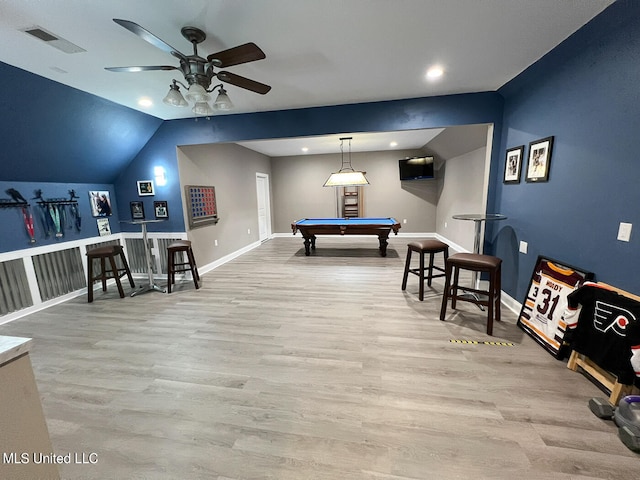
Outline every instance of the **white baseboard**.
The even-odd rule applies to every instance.
[[[215,261],[203,266],[198,266],[198,272],[202,274],[207,273],[224,264],[260,246],[262,242],[257,241],[227,255]]]

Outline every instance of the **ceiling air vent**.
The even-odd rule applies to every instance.
[[[38,26],[32,27],[20,30],[30,35],[43,41],[49,45],[67,54],[85,52],[86,50]]]

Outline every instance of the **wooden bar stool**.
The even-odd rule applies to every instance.
[[[466,301],[481,306],[486,306],[488,311],[487,324],[487,334],[492,336],[493,321],[500,321],[501,277],[501,259],[494,256],[470,253],[457,253],[448,258],[445,263],[445,288],[442,301],[440,320],[444,321],[445,317],[448,299],[452,299],[451,308],[456,309],[456,301]],[[489,285],[488,290],[480,290],[476,284],[471,287],[464,287],[459,285],[459,270],[468,270],[477,274],[485,273],[489,274]],[[463,293],[458,294],[459,288]],[[480,296],[486,296],[486,300]],[[451,280],[453,275],[453,283]]]
[[[186,240],[181,240],[172,243],[167,247],[168,255],[168,293],[171,293],[171,287],[175,282],[175,272],[181,272],[190,271],[196,288],[199,289],[199,282],[200,278],[198,272],[190,241]],[[181,263],[176,263],[176,255],[181,252],[186,255],[187,262],[184,262],[184,256]]]
[[[419,278],[419,300],[422,301],[424,297],[424,281],[427,280],[427,285],[431,287],[432,279],[445,276],[444,269],[434,265],[434,257],[436,253],[443,252],[445,263],[448,257],[448,245],[440,241],[433,239],[427,239],[409,242],[406,259],[402,287],[403,292],[406,288],[409,273],[416,274]],[[419,268],[410,268],[412,252],[416,251],[420,256]],[[429,265],[425,268],[425,255],[429,253]],[[433,275],[434,269],[443,273]],[[428,274],[425,276],[425,271]]]
[[[106,292],[106,283],[109,278],[115,279],[120,297],[124,298],[124,292],[120,278],[126,274],[132,288],[136,288],[125,256],[123,247],[119,245],[109,245],[111,246],[99,247],[86,252],[87,260],[87,281],[88,303],[93,302],[93,283],[99,279],[102,283],[102,290]],[[99,259],[101,268],[99,274],[94,275],[93,264],[95,259]],[[116,263],[116,257],[119,257],[123,266],[119,268]],[[108,266],[106,260],[109,260]]]

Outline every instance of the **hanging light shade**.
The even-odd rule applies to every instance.
[[[369,183],[363,172],[354,170],[351,164],[351,143],[352,137],[345,137],[340,138],[341,144],[341,167],[339,171],[331,174],[323,186],[327,187],[350,186],[357,186],[368,185]],[[349,147],[348,160],[345,161],[343,144],[345,140],[349,140]]]
[[[191,85],[190,84],[188,92],[186,96],[186,99],[193,102],[208,102],[211,97],[207,92],[204,87],[196,83],[195,83]]]
[[[163,100],[164,104],[180,107],[184,107],[189,105],[188,100],[193,103],[192,112],[199,116],[211,116],[217,111],[222,111],[231,110],[234,106],[222,84],[217,85],[208,90],[201,85],[196,83],[192,84],[188,87],[179,81],[174,79],[169,91]],[[210,93],[217,89],[219,89],[218,96],[211,106],[208,102],[212,99]],[[184,98],[180,90],[180,86],[188,90]]]
[[[164,103],[170,105],[178,107],[184,107],[189,105],[182,95],[175,79],[172,83],[174,84],[170,85],[170,89],[168,93],[163,100]]]
[[[233,104],[230,99],[225,89],[221,85],[219,88],[219,93],[212,107],[216,110],[229,110],[233,108]]]
[[[192,110],[196,115],[206,116],[210,116],[215,112],[207,102],[196,102]]]

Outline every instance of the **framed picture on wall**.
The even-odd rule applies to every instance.
[[[551,157],[554,137],[552,136],[529,143],[529,154],[528,159],[526,181],[529,182],[544,182],[548,181],[549,172],[549,168]]]
[[[568,348],[565,344],[564,338],[566,331],[562,316],[567,306],[567,296],[582,285],[586,281],[594,280],[594,274],[559,261],[539,255],[533,270],[526,297],[521,309],[517,324],[522,329],[558,359],[563,358],[567,352]]]
[[[130,202],[131,218],[134,220],[140,220],[145,219],[144,208],[143,202],[137,201],[133,201],[135,202]]]
[[[153,196],[154,194],[154,185],[152,180],[143,180],[141,181],[137,181],[137,185],[138,195],[141,196]]]
[[[164,219],[168,218],[168,206],[166,201],[155,201],[154,204],[154,209],[155,217]]]
[[[109,191],[89,191],[90,205],[93,218],[94,217],[104,217],[112,215],[112,210]]]
[[[110,223],[108,218],[98,218],[97,221],[97,226],[99,233],[100,236],[106,236],[111,235]]]
[[[520,183],[522,161],[524,154],[524,145],[523,145],[506,150],[505,170],[503,183],[508,184]]]

